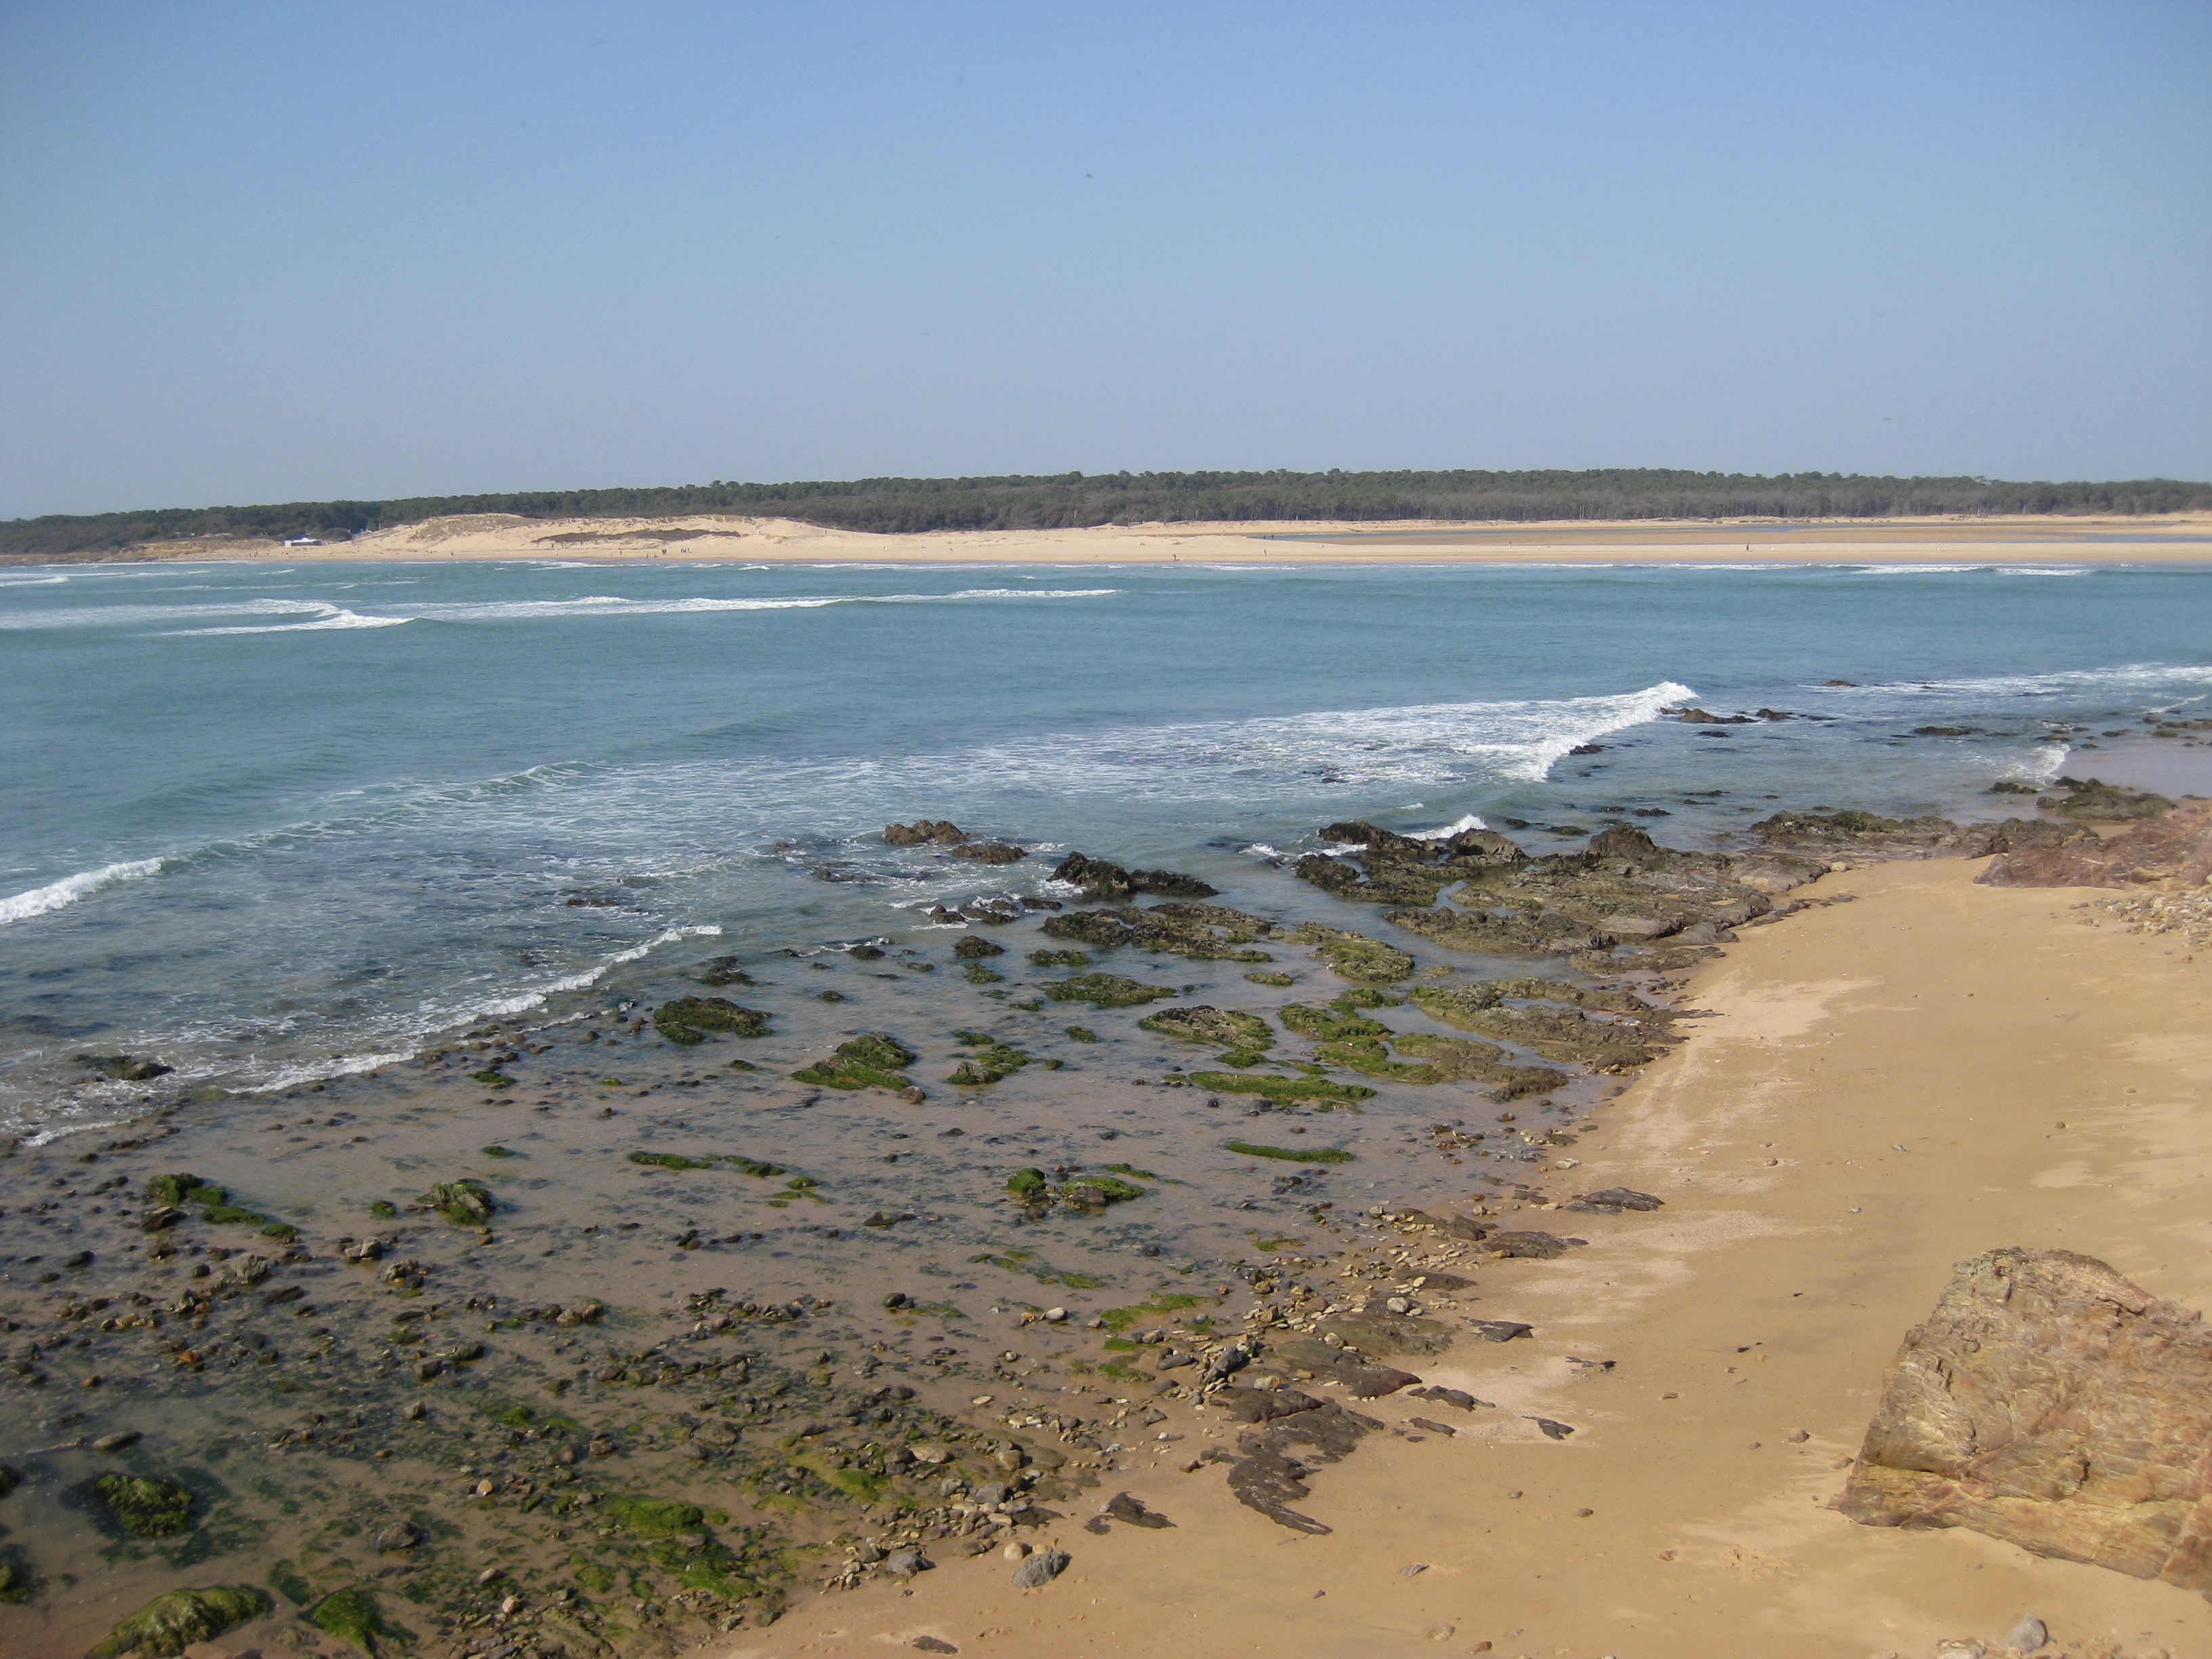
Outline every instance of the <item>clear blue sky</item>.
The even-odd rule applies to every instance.
[[[2212,4],[2185,3],[642,3],[0,0],[0,514],[680,481],[1163,468],[1636,465],[2086,477],[2212,476]]]

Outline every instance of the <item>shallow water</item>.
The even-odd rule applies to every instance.
[[[1607,809],[1663,808],[1662,839],[1705,841],[1780,805],[1978,811],[1992,780],[2051,775],[2071,722],[2099,729],[2212,698],[2203,569],[1886,566],[1408,568],[583,566],[550,562],[438,566],[78,566],[0,574],[0,1116],[32,1134],[124,1116],[148,1090],[83,1078],[77,1052],[147,1054],[178,1070],[156,1087],[278,1088],[376,1064],[476,1019],[659,976],[705,956],[918,933],[927,906],[996,890],[1036,892],[1060,848],[1195,871],[1231,894],[1259,848],[1295,853],[1322,822],[1369,814],[1413,829],[1477,817],[1595,827]],[[1024,863],[990,872],[882,846],[883,823],[944,816],[1036,848]],[[1826,718],[1705,729],[1654,718],[1688,702]],[[1976,726],[1967,737],[1910,737],[1921,724]]]

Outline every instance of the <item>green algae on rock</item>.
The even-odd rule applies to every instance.
[[[1353,1161],[1356,1155],[1344,1149],[1333,1147],[1292,1149],[1232,1139],[1226,1144],[1227,1150],[1245,1156],[1311,1164],[1338,1164]]]
[[[1249,972],[1243,976],[1248,982],[1277,988],[1286,988],[1297,983],[1295,976],[1290,974],[1278,971],[1261,969]]]
[[[1085,952],[1072,950],[1041,950],[1029,952],[1027,959],[1033,965],[1047,967],[1082,968],[1091,966],[1095,959]]]
[[[382,1652],[381,1644],[389,1641],[398,1644],[411,1642],[413,1634],[385,1620],[371,1592],[358,1587],[349,1587],[325,1595],[306,1611],[302,1617],[309,1624],[355,1646],[374,1659]]]
[[[1312,922],[1303,923],[1291,933],[1292,941],[1316,945],[1316,954],[1340,977],[1364,984],[1391,983],[1410,977],[1417,963],[1409,954],[1368,936]]]
[[[1331,1103],[1348,1103],[1373,1097],[1376,1091],[1366,1087],[1314,1078],[1285,1079],[1281,1077],[1207,1071],[1188,1074],[1191,1084],[1217,1091],[1257,1094],[1275,1100],[1310,1100]]]
[[[192,1494],[183,1484],[162,1478],[110,1474],[97,1477],[92,1489],[120,1529],[137,1536],[162,1536],[187,1531],[191,1524]]]
[[[642,1496],[611,1495],[602,1501],[602,1512],[632,1532],[648,1538],[663,1538],[698,1530],[704,1522],[704,1513],[700,1507],[686,1502]]]
[[[956,1040],[981,1050],[963,1059],[946,1081],[967,1086],[985,1086],[1002,1080],[1026,1066],[1037,1063],[1047,1069],[1059,1069],[1060,1062],[1049,1060],[1039,1061],[1036,1057],[984,1032],[963,1030],[955,1033]]]
[[[830,1059],[817,1062],[792,1075],[799,1082],[850,1091],[872,1086],[898,1091],[915,1086],[898,1068],[915,1063],[916,1053],[884,1033],[865,1033],[839,1045]]]
[[[1060,1194],[1063,1203],[1077,1207],[1091,1207],[1127,1201],[1144,1196],[1146,1190],[1110,1174],[1088,1173],[1072,1176],[1063,1183]]]
[[[750,986],[756,981],[740,967],[737,957],[726,956],[709,959],[697,976],[697,983],[713,988],[732,985]]]
[[[1102,1040],[1096,1031],[1082,1025],[1070,1025],[1065,1028],[1065,1033],[1072,1040],[1085,1043],[1097,1043]]]
[[[1051,917],[1042,925],[1044,933],[1103,949],[1127,946],[1198,960],[1224,960],[1262,963],[1273,959],[1263,951],[1242,948],[1256,939],[1281,939],[1284,930],[1267,919],[1223,906],[1176,902],[1143,908],[1132,908],[1076,912]]]
[[[1143,985],[1134,981],[1111,974],[1091,973],[1046,983],[1041,988],[1045,997],[1055,1001],[1083,1001],[1100,1009],[1138,1006],[1180,994],[1176,988]]]
[[[968,960],[984,958],[1005,954],[1005,947],[978,935],[969,934],[957,941],[952,948],[955,959]]]
[[[163,1594],[117,1623],[101,1643],[91,1650],[90,1659],[165,1659],[185,1653],[191,1644],[211,1639],[270,1610],[271,1601],[264,1593],[251,1586],[185,1588]]]
[[[1177,1040],[1223,1048],[1243,1054],[1255,1054],[1273,1047],[1275,1036],[1264,1018],[1243,1011],[1218,1009],[1205,1004],[1159,1011],[1138,1021],[1139,1027]]]
[[[485,1225],[499,1207],[485,1182],[471,1178],[434,1184],[422,1201],[455,1225]]]
[[[1030,1166],[1016,1171],[1004,1184],[1009,1193],[1026,1202],[1041,1202],[1048,1200],[1050,1194],[1049,1182],[1041,1170]]]
[[[1363,1038],[1386,1038],[1391,1035],[1389,1027],[1358,1015],[1299,1004],[1290,1004],[1278,1010],[1278,1018],[1286,1030],[1326,1042]]]
[[[1599,1072],[1617,1073],[1638,1067],[1660,1056],[1674,1040],[1668,1029],[1673,1013],[1625,999],[1630,1005],[1618,1019],[1598,1018],[1570,1006],[1504,1006],[1505,996],[1565,1000],[1584,1000],[1581,988],[1541,981],[1506,981],[1462,987],[1417,987],[1410,994],[1413,1002],[1434,1018],[1455,1027],[1523,1045],[1547,1059],[1580,1064]],[[1592,1001],[1620,994],[1587,994]]]
[[[757,1037],[770,1030],[769,1017],[763,1012],[743,1006],[723,998],[686,997],[672,1000],[656,1009],[652,1017],[656,1030],[667,1040],[687,1047],[706,1042],[710,1033],[726,1033],[742,1037]]]
[[[963,969],[964,976],[969,983],[980,986],[1003,983],[1006,976],[976,962],[969,962]]]
[[[1488,1085],[1490,1099],[1500,1103],[1554,1091],[1571,1080],[1571,1073],[1547,1067],[1514,1065],[1507,1059],[1505,1051],[1492,1044],[1430,1033],[1413,1033],[1396,1036],[1391,1044],[1396,1051],[1431,1066],[1444,1080],[1474,1082]]]
[[[470,1073],[470,1079],[485,1087],[497,1089],[511,1089],[519,1086],[514,1079],[496,1070],[485,1070]]]

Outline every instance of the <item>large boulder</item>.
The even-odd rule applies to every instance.
[[[1838,1508],[1863,1524],[1923,1528],[1963,1526],[2047,1556],[2082,1562],[2200,1591],[2212,1590],[2212,1333],[2197,1313],[2149,1295],[2100,1261],[2066,1251],[2005,1248],[1960,1263],[1928,1321],[1908,1332]]]
[[[1993,885],[2125,887],[2167,881],[2201,887],[2212,878],[2212,803],[2191,802],[2158,817],[2140,819],[2124,830],[2108,836],[2078,836],[2053,845],[2004,848],[1977,879]]]

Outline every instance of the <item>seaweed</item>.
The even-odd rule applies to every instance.
[[[831,1058],[813,1064],[793,1074],[796,1081],[850,1091],[872,1086],[899,1091],[915,1086],[898,1068],[912,1064],[918,1057],[916,1053],[884,1033],[866,1033],[838,1045]]]
[[[499,1206],[485,1183],[470,1177],[434,1185],[422,1200],[455,1225],[485,1225]]]
[[[181,1483],[163,1478],[110,1474],[95,1478],[93,1490],[118,1527],[134,1536],[161,1536],[186,1532],[191,1524],[192,1493]]]
[[[210,1639],[271,1609],[270,1598],[252,1586],[183,1588],[161,1595],[115,1624],[107,1637],[91,1650],[90,1659],[160,1659],[184,1654],[190,1644]]]
[[[1208,1071],[1191,1073],[1189,1080],[1199,1086],[1224,1092],[1258,1094],[1273,1100],[1310,1100],[1332,1103],[1346,1103],[1372,1098],[1376,1091],[1361,1085],[1343,1084],[1311,1077],[1291,1079],[1266,1075],[1246,1075]]]
[[[1370,937],[1311,922],[1301,924],[1291,935],[1295,942],[1316,945],[1316,953],[1340,977],[1366,984],[1390,983],[1410,977],[1417,963],[1408,953]]]
[[[1139,1020],[1139,1027],[1177,1040],[1225,1048],[1254,1056],[1273,1046],[1275,1036],[1264,1018],[1246,1012],[1198,1005],[1160,1011]]]
[[[370,1592],[357,1586],[340,1589],[323,1597],[301,1615],[306,1622],[362,1650],[373,1657],[380,1652],[380,1644],[386,1640],[402,1644],[412,1641],[412,1633],[385,1620]]]
[[[1046,982],[1041,988],[1045,996],[1055,1001],[1085,1001],[1099,1009],[1138,1006],[1180,994],[1176,988],[1144,985],[1128,979],[1110,974],[1093,973],[1077,975],[1066,980]]]
[[[1308,1149],[1291,1149],[1238,1140],[1226,1142],[1227,1150],[1245,1156],[1310,1164],[1338,1164],[1353,1161],[1356,1155],[1344,1149],[1334,1147],[1318,1147]]]
[[[1027,960],[1032,964],[1045,967],[1061,967],[1077,969],[1091,966],[1095,959],[1085,952],[1072,950],[1037,950],[1028,953]]]
[[[749,1038],[767,1035],[770,1029],[769,1017],[763,1012],[743,1006],[723,998],[686,997],[672,1000],[654,1010],[652,1018],[656,1030],[667,1040],[687,1047],[706,1042],[710,1033],[720,1032]]]
[[[1005,954],[1005,948],[995,942],[977,935],[969,934],[955,942],[953,954],[956,959],[965,960],[979,959]]]

